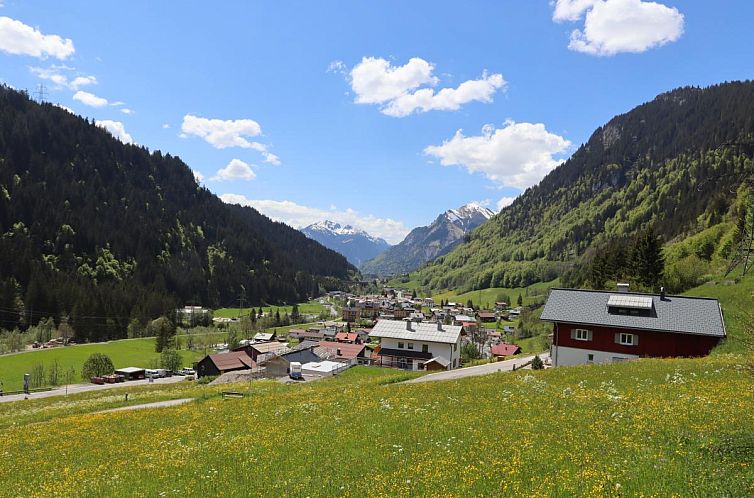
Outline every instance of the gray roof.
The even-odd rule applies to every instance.
[[[380,319],[375,325],[370,333],[370,337],[402,339],[453,344],[457,342],[462,329],[462,326],[442,325],[442,330],[438,330],[436,323],[411,323],[411,330],[407,330],[405,321],[388,320]]]
[[[651,299],[653,308],[649,316],[642,316],[608,313],[608,301],[617,292],[555,288],[551,291],[540,318],[544,321],[602,326],[721,337],[725,337],[726,332],[718,299],[680,296],[667,296],[662,300],[660,295],[633,293],[625,293],[625,297],[642,297]]]

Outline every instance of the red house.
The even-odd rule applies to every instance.
[[[541,315],[541,320],[553,323],[553,339],[550,356],[554,366],[612,362],[645,357],[695,357],[707,355],[726,335],[721,307],[716,299],[655,294],[567,289],[552,289]]]

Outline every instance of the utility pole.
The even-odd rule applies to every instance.
[[[47,94],[46,88],[44,84],[40,82],[35,93],[37,99],[40,103],[46,100]]]
[[[245,288],[242,284],[241,289],[241,291],[239,297],[239,308],[238,317],[240,318],[242,313],[243,307],[243,305],[246,299],[246,295]]]

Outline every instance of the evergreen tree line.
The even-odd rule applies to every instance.
[[[23,92],[0,86],[0,328],[24,330],[51,316],[58,327],[66,315],[77,339],[88,341],[126,337],[128,324],[135,318],[144,324],[188,302],[217,307],[232,305],[243,292],[248,302],[280,304],[302,301],[339,286],[357,272],[341,255],[327,249],[284,224],[274,222],[251,208],[226,204],[196,182],[189,167],[176,157],[135,145],[124,145],[92,122],[49,104],[37,104]]]

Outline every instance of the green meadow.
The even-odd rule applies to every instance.
[[[128,403],[190,397],[195,401],[176,407],[109,413],[95,412],[125,404],[124,387],[67,398],[23,401],[0,405],[4,462],[0,468],[1,494],[24,496],[330,496],[751,496],[754,488],[754,380],[740,355],[718,355],[700,359],[641,360],[619,364],[570,367],[534,372],[525,370],[443,382],[398,384],[412,374],[369,367],[356,367],[333,379],[291,386],[263,380],[223,387],[197,386],[190,382],[133,390]],[[244,394],[242,399],[223,399],[218,392],[232,388]]]

